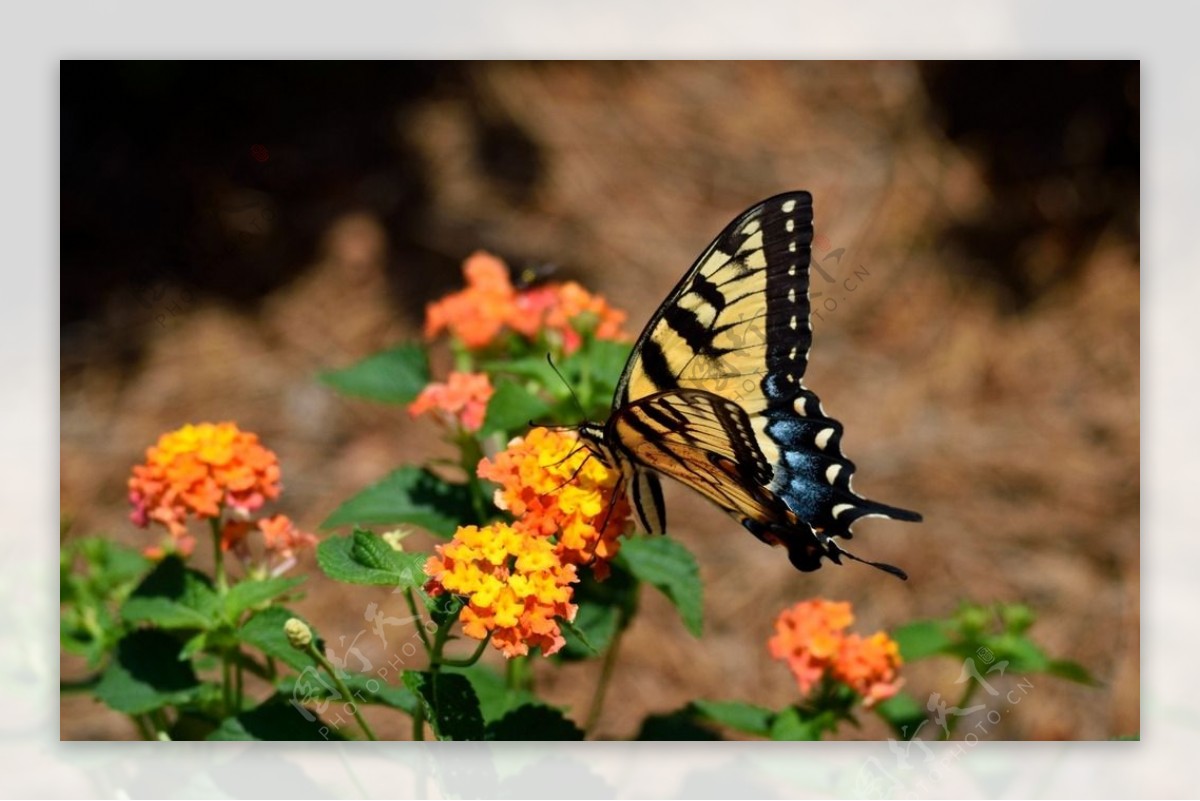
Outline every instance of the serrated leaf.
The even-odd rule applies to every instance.
[[[470,683],[464,675],[442,672],[436,674],[426,671],[405,671],[403,679],[405,686],[416,695],[435,734],[439,740],[482,740],[485,736],[484,724],[478,700]]]
[[[114,710],[128,714],[142,714],[165,706],[184,703],[191,699],[200,685],[190,663],[179,660],[180,644],[175,638],[159,630],[143,629],[130,633],[117,644],[114,658],[101,677],[95,689],[97,698]]]
[[[635,740],[641,741],[717,741],[722,739],[718,734],[697,721],[692,710],[686,708],[671,713],[647,716],[643,723]]]
[[[550,405],[536,393],[517,382],[503,379],[497,382],[494,392],[488,402],[485,419],[480,432],[484,437],[494,433],[509,433],[527,428],[530,422],[542,419],[550,409]]]
[[[470,491],[466,485],[451,483],[422,468],[408,466],[397,469],[380,481],[363,490],[339,506],[320,526],[325,529],[346,525],[393,524],[409,524],[419,526],[442,536],[450,536],[460,524],[474,522],[471,506]]]
[[[616,559],[637,578],[657,588],[669,598],[679,611],[689,631],[698,638],[701,634],[703,623],[702,589],[697,562],[691,553],[679,542],[662,536],[640,536],[627,539],[623,543]]]
[[[218,603],[217,596],[207,576],[184,566],[183,562],[175,555],[162,560],[133,591],[121,608],[122,619],[131,623],[149,623],[167,629],[205,629],[214,626]]]
[[[265,654],[281,661],[296,670],[301,672],[313,666],[312,658],[292,647],[283,628],[288,620],[294,617],[301,619],[298,615],[283,607],[273,606],[265,610],[256,613],[243,624],[237,634],[241,641],[260,650]]]
[[[209,616],[188,606],[166,598],[156,597],[147,598],[135,597],[127,600],[121,609],[122,619],[129,623],[148,623],[162,629],[207,629],[214,623]]]
[[[697,700],[690,705],[700,717],[736,730],[764,737],[769,734],[775,713],[771,710],[742,702]]]
[[[318,564],[326,575],[335,580],[353,584],[418,588],[428,579],[424,572],[424,564],[428,557],[423,553],[395,551],[379,536],[365,530],[357,530],[350,536],[325,538],[318,546],[317,553]]]
[[[510,688],[502,675],[483,664],[477,664],[469,668],[448,668],[450,672],[464,676],[470,683],[476,695],[484,721],[488,723],[498,720],[513,709],[528,703],[538,703],[537,697],[528,690]]]
[[[898,644],[904,662],[912,662],[935,655],[949,652],[953,644],[950,638],[946,624],[936,620],[915,621],[892,631],[892,637]]]
[[[582,608],[578,608],[575,621],[561,620],[560,625],[565,641],[561,654],[566,659],[582,659],[599,655],[604,647],[610,642],[617,626],[618,612],[614,608],[592,605],[587,615],[582,615]],[[592,642],[584,625],[589,625],[596,630],[599,639],[604,645],[599,647]]]
[[[565,717],[561,711],[543,704],[529,703],[518,707],[507,713],[498,720],[487,725],[485,738],[494,741],[579,741],[584,739],[584,732],[573,722]]]
[[[412,402],[430,381],[428,357],[424,348],[416,344],[406,344],[370,356],[347,368],[325,372],[320,375],[321,381],[347,395],[385,403],[404,404]]]
[[[278,694],[272,696],[255,708],[224,720],[217,729],[207,736],[206,740],[223,741],[315,741],[345,739],[338,727],[327,724],[309,710],[293,703],[288,699]]]
[[[223,600],[224,611],[227,619],[235,621],[247,610],[271,600],[284,593],[303,582],[303,578],[280,577],[264,579],[245,579],[230,587]]]

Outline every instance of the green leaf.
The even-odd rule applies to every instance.
[[[537,394],[518,382],[502,379],[496,384],[494,393],[488,402],[486,415],[480,434],[486,436],[495,433],[508,433],[526,429],[530,422],[543,418],[550,409],[550,405]]]
[[[165,706],[185,703],[193,697],[200,685],[190,663],[179,659],[180,643],[170,635],[155,629],[143,629],[135,631],[123,638],[117,645],[115,657],[103,674],[95,689],[97,698],[114,710],[128,714],[142,714]]]
[[[313,666],[313,661],[309,656],[291,646],[284,631],[284,627],[288,620],[294,617],[301,619],[298,615],[283,607],[274,606],[256,613],[243,624],[237,634],[241,641],[260,650],[268,656],[277,659],[298,671],[302,672]]]
[[[408,466],[396,470],[343,503],[321,524],[321,528],[328,529],[344,525],[397,524],[405,523],[419,526],[442,536],[451,536],[459,524],[472,522],[470,491],[466,485],[452,483],[423,468]]]
[[[716,741],[722,739],[717,733],[697,722],[692,709],[686,708],[672,713],[648,716],[643,722],[636,739],[640,741]]]
[[[561,620],[560,625],[565,641],[561,655],[568,659],[583,659],[599,655],[603,646],[599,647],[592,642],[587,632],[588,628],[595,629],[601,641],[607,645],[616,631],[619,612],[611,607],[590,604],[588,614],[582,614],[582,608],[578,609],[575,621]],[[587,623],[586,628],[580,623]]]
[[[415,695],[406,687],[390,685],[371,674],[355,673],[344,673],[342,678],[354,701],[359,703],[383,705],[403,711],[410,715],[415,714],[419,703]],[[287,676],[277,683],[278,693],[301,705],[324,700],[342,701],[342,697],[330,678],[325,674],[316,672],[316,668],[312,668],[300,676]]]
[[[496,741],[579,741],[584,739],[584,732],[580,729],[560,711],[544,704],[531,703],[523,705],[509,712],[497,721],[490,723],[486,726],[486,739]]]
[[[1006,634],[991,640],[991,645],[997,659],[1010,661],[1006,672],[1025,673],[1048,672],[1050,661],[1042,649],[1024,635],[1010,635]],[[990,665],[975,657],[981,673]]]
[[[206,629],[214,626],[219,601],[208,577],[197,571],[187,568],[177,556],[169,556],[161,561],[134,590],[121,609],[122,619],[130,623],[149,623],[165,629]]]
[[[1048,674],[1074,682],[1091,686],[1100,686],[1100,682],[1093,677],[1088,670],[1078,663],[1068,660],[1050,660],[1045,670]]]
[[[395,551],[380,536],[357,528],[351,536],[325,538],[317,548],[317,561],[324,573],[335,580],[360,585],[378,585],[411,588],[419,588],[427,579],[423,568],[428,556],[420,553]]]
[[[692,703],[691,708],[701,717],[722,725],[744,732],[760,736],[767,736],[771,730],[771,724],[775,714],[772,710],[742,702],[697,700]]]
[[[655,587],[664,593],[678,609],[689,631],[698,638],[701,634],[703,621],[702,590],[697,562],[691,553],[679,542],[662,536],[641,536],[630,538],[624,541],[616,559],[637,578]]]
[[[477,664],[469,668],[448,668],[449,671],[463,676],[469,681],[477,697],[483,719],[487,724],[496,721],[509,712],[522,705],[539,702],[536,696],[528,690],[510,688],[502,675],[483,664]]]
[[[229,741],[307,741],[340,740],[345,739],[338,727],[327,724],[309,710],[276,693],[255,708],[226,719],[217,729],[207,736],[206,740]]]
[[[405,404],[412,402],[430,381],[428,357],[424,348],[416,344],[407,344],[372,355],[347,368],[325,372],[320,375],[321,381],[347,395],[386,403]]]
[[[263,579],[245,579],[230,587],[224,598],[224,611],[227,619],[235,621],[247,610],[269,601],[284,593],[303,582],[303,578],[276,577]]]
[[[917,700],[907,693],[902,691],[891,697],[874,705],[874,711],[890,725],[901,740],[909,740],[913,738],[921,725],[927,718],[926,711]]]
[[[405,671],[403,677],[404,685],[417,696],[424,709],[426,717],[439,740],[482,740],[485,736],[484,724],[478,700],[468,679],[459,674],[441,672],[436,675],[427,671]]]
[[[826,728],[818,718],[805,718],[796,707],[788,707],[775,716],[770,729],[770,736],[773,741],[813,741],[821,739],[822,730]]]
[[[123,620],[129,623],[148,623],[162,629],[207,629],[214,623],[208,615],[181,603],[160,597],[145,598],[135,597],[126,601],[121,610]]]
[[[422,590],[421,597],[436,627],[440,627],[452,624],[457,618],[463,606],[463,599],[456,595],[448,593],[437,596],[430,596]]]
[[[563,627],[566,644],[558,656],[563,659],[572,660],[591,658],[607,649],[620,628],[636,615],[640,583],[621,562],[612,564],[611,573],[605,581],[596,581],[589,572],[575,587],[574,597],[578,610],[573,621]]]
[[[946,623],[935,620],[916,621],[892,631],[892,637],[898,644],[904,662],[912,662],[935,655],[949,652],[953,644],[949,636]]]

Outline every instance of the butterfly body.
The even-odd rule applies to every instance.
[[[811,340],[808,288],[813,230],[811,195],[795,191],[766,200],[741,214],[710,244],[651,319],[636,344],[615,391],[612,415],[604,425],[586,424],[580,432],[602,459],[622,472],[632,507],[643,530],[660,534],[666,525],[658,474],[671,476],[710,499],[762,541],[786,547],[793,565],[804,571],[819,569],[822,556],[838,563],[842,555],[864,562],[841,549],[834,538],[850,539],[850,524],[866,515],[917,521],[919,514],[860,498],[849,486],[855,465],[841,454],[842,425],[826,415],[817,396],[803,384]],[[903,572],[891,566],[867,562],[904,578]]]

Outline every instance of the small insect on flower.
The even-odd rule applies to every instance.
[[[482,527],[460,526],[450,543],[436,546],[437,553],[426,562],[425,571],[431,577],[425,589],[435,596],[447,592],[463,597],[466,603],[460,615],[464,635],[482,641],[490,635],[492,645],[509,657],[526,655],[531,647],[540,647],[545,657],[555,653],[566,644],[557,619],[573,620],[576,611],[570,585],[577,581],[575,565],[561,563],[550,540],[502,523],[495,523]]]
[[[505,450],[480,462],[476,474],[500,485],[493,498],[496,506],[511,513],[516,519],[513,527],[541,537],[554,538],[554,550],[564,563],[591,567],[595,576],[602,580],[608,573],[608,564],[618,551],[619,537],[629,527],[630,511],[624,492],[620,492],[620,473],[593,457],[574,432],[534,427],[526,436],[514,438]]]
[[[850,603],[816,599],[802,602],[782,611],[775,622],[776,634],[769,640],[768,647],[773,658],[785,661],[795,677],[801,693],[808,694],[816,684],[826,677],[849,686],[863,698],[864,706],[869,707],[896,694],[903,681],[895,675],[902,662],[897,643],[882,631],[865,638],[857,634],[844,632],[854,621]]]

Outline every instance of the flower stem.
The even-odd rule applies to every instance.
[[[224,565],[221,530],[219,517],[210,518],[210,525],[213,537],[214,549],[214,572],[217,590],[219,595],[224,595],[228,588],[228,582]]]
[[[214,570],[216,589],[218,597],[222,597],[228,592],[228,582],[224,567],[220,515],[209,519],[212,534],[214,551]],[[224,715],[228,716],[233,708],[231,677],[231,662],[228,648],[221,648],[222,702]]]
[[[428,654],[432,653],[432,647],[427,635],[422,621],[418,613],[415,599],[411,588],[406,588],[405,593],[405,597],[411,614],[416,622],[417,632]]]
[[[623,621],[614,636],[612,641],[606,652],[601,671],[586,720],[584,728],[585,736],[591,734],[599,720],[602,711],[605,695],[615,667],[619,648],[625,629]]]
[[[416,709],[412,717],[413,723],[413,734],[412,739],[415,741],[424,741],[424,707],[418,702]]]
[[[441,664],[452,667],[466,668],[474,665],[482,655],[486,646],[490,642],[491,632],[486,636],[479,644],[473,653],[468,657],[464,659],[442,658]]]
[[[363,717],[358,704],[353,701],[353,697],[342,678],[316,646],[315,642],[309,642],[305,648],[306,653],[329,674],[340,694],[347,699],[351,705],[354,716],[368,739],[374,741],[378,739]]]
[[[970,699],[979,685],[974,676],[970,676],[963,694],[957,703],[957,707],[960,711],[966,709]],[[941,740],[950,740],[958,718],[964,715],[961,714],[948,717]]]

